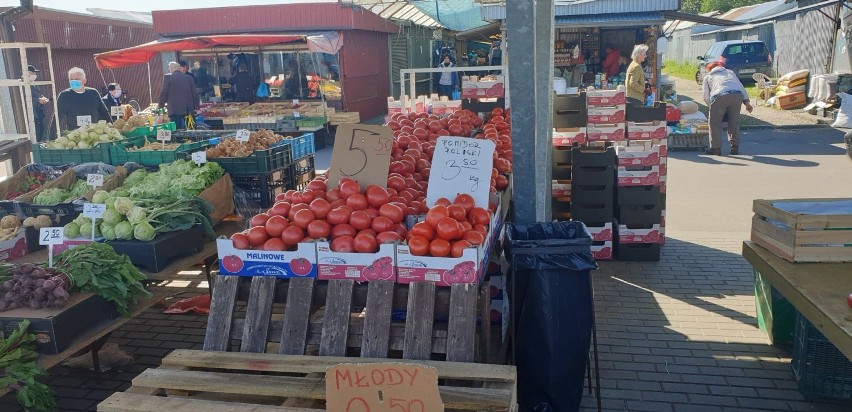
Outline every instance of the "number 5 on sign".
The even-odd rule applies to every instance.
[[[393,133],[390,128],[383,126],[372,126],[356,124],[338,125],[329,173],[329,186],[336,186],[340,179],[345,177],[357,180],[362,188],[372,184],[386,188],[393,143]]]

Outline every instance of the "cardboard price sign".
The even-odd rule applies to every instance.
[[[236,139],[239,141],[244,142],[249,141],[251,132],[249,130],[245,129],[241,129],[236,132]]]
[[[106,210],[106,205],[104,204],[84,203],[83,216],[94,219],[100,219],[103,215]]]
[[[434,152],[427,194],[427,206],[431,207],[440,198],[447,198],[452,202],[457,195],[463,193],[469,194],[474,198],[476,206],[488,209],[491,174],[493,166],[493,154],[496,148],[496,144],[490,140],[455,137],[439,137]]]
[[[64,227],[44,227],[39,230],[39,245],[49,245],[62,244],[64,241]]]
[[[118,117],[123,117],[125,113],[125,111],[124,107],[120,106],[113,106],[110,108],[111,116]]]
[[[326,407],[328,411],[343,412],[438,412],[444,411],[444,406],[438,391],[438,374],[435,368],[410,364],[394,363],[375,363],[371,364],[342,364],[326,369]]]
[[[87,177],[87,185],[94,187],[92,188],[96,188],[102,186],[103,186],[104,180],[104,175],[102,174],[88,174]]]
[[[387,181],[390,164],[393,141],[393,133],[390,128],[383,126],[373,126],[348,124],[338,126],[337,132],[333,149],[328,183],[329,187],[336,187],[341,178],[346,177],[357,180],[362,187],[373,184],[383,187],[387,187]]]
[[[196,152],[192,153],[191,158],[193,162],[200,166],[201,165],[207,162],[206,151],[199,151],[201,152]]]
[[[77,125],[78,127],[86,125],[90,125],[92,123],[92,119],[91,115],[85,115],[83,116],[77,116]]]
[[[171,141],[172,132],[170,130],[164,129],[161,129],[157,130],[157,140],[163,141],[163,142],[167,141]]]

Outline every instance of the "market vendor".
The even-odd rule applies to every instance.
[[[606,48],[606,57],[602,63],[603,72],[606,73],[607,77],[611,78],[618,75],[620,67],[620,63],[621,57],[620,52],[614,45],[610,44]]]
[[[628,103],[636,105],[644,105],[646,90],[646,81],[642,64],[646,57],[648,49],[647,45],[641,44],[635,46],[631,55],[632,61],[628,67],[626,78],[626,95]]]
[[[68,71],[69,88],[61,92],[57,98],[57,112],[59,119],[59,126],[61,131],[74,130],[85,124],[94,124],[102,120],[110,122],[112,119],[98,91],[93,88],[86,87],[86,76],[84,70],[78,67],[74,67]]]

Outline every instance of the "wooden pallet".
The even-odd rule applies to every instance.
[[[465,410],[511,411],[515,409],[515,367],[471,363],[478,353],[487,354],[486,339],[477,339],[477,328],[487,337],[490,322],[477,322],[478,313],[488,313],[489,301],[488,286],[458,284],[450,287],[436,287],[434,283],[397,284],[390,282],[373,282],[358,284],[351,280],[322,281],[306,278],[283,280],[270,277],[244,278],[218,275],[215,284],[203,351],[176,351],[164,359],[162,367],[145,371],[135,379],[128,393],[114,395],[98,406],[102,411],[276,410],[287,411],[304,409],[269,409],[261,405],[280,405],[284,397],[290,405],[306,402],[310,408],[321,408],[325,398],[323,377],[326,368],[335,364],[389,361],[411,362],[437,367],[440,377],[448,380],[439,388],[447,408]],[[403,308],[407,314],[405,321],[394,321],[392,312]],[[236,303],[245,296],[245,309]],[[237,346],[241,354],[227,352]]]
[[[355,124],[360,123],[360,112],[339,112],[333,114],[329,116],[329,121],[331,125],[350,124]]]
[[[852,210],[852,199],[792,199],[762,200],[758,199],[753,202],[752,241],[790,262],[852,262]],[[793,213],[779,208],[774,205],[781,202],[819,203],[829,205],[850,204],[849,213],[824,214]]]

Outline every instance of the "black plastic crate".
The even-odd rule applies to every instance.
[[[557,180],[572,180],[572,165],[558,165],[554,164],[552,167],[552,179]]]
[[[667,107],[665,103],[660,102],[656,102],[654,106],[640,106],[629,104],[626,107],[626,120],[630,122],[642,123],[656,121],[666,121],[666,111]]]
[[[294,161],[289,167],[290,180],[287,184],[287,189],[302,190],[309,182],[315,178],[315,165],[314,156],[313,155]]]
[[[73,203],[62,203],[55,205],[38,205],[22,202],[16,202],[18,213],[22,218],[31,217],[36,217],[40,215],[45,215],[51,218],[56,226],[63,226],[72,221],[82,212],[82,204],[78,205]]]
[[[603,150],[596,148],[579,148],[572,150],[573,164],[578,167],[605,167],[610,166],[614,167],[618,164],[617,155],[614,147],[610,147]]]
[[[585,92],[577,95],[555,95],[553,101],[553,128],[587,127],[588,119],[588,108]]]
[[[150,272],[156,273],[165,269],[168,264],[176,258],[195,254],[203,250],[205,240],[203,232],[199,225],[186,230],[158,234],[152,241],[144,242],[133,240],[116,240],[108,242],[118,255],[126,254],[134,265],[141,267]]]
[[[617,191],[618,195],[618,202],[620,205],[643,204],[651,204],[664,203],[662,200],[664,195],[661,194],[659,186],[619,186]]]
[[[616,254],[617,260],[626,261],[659,261],[661,253],[661,245],[656,243],[652,244],[650,243],[644,244],[638,243],[624,244],[618,243],[616,249]]]
[[[607,204],[599,203],[583,203],[575,200],[571,202],[571,218],[576,221],[587,222],[594,222],[611,221],[613,218],[613,206],[611,203]]]
[[[231,176],[233,184],[246,192],[248,198],[256,203],[262,208],[266,208],[270,207],[274,204],[276,195],[283,193],[285,189],[291,180],[290,167],[263,174],[249,175]]]
[[[580,166],[575,163],[572,166],[572,183],[579,185],[601,185],[614,186],[616,181],[616,170],[614,166],[594,166],[590,167]]]
[[[852,399],[852,363],[809,321],[802,314],[797,312],[794,340],[794,346],[791,367],[798,383],[799,391],[808,398]]]
[[[628,225],[645,225],[662,223],[662,205],[658,203],[656,204],[630,205],[620,204],[618,210],[618,219],[621,224]]]
[[[231,175],[252,175],[270,172],[281,169],[292,163],[292,150],[291,145],[283,141],[268,149],[256,150],[248,156],[240,158],[232,157],[226,157],[207,159],[217,163]]]

